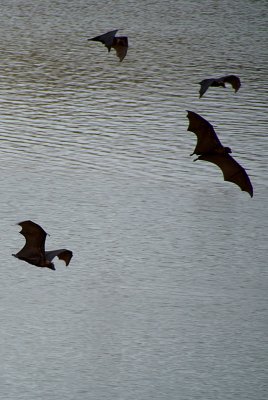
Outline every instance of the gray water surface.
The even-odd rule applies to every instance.
[[[0,397],[6,400],[152,400],[262,400],[267,399],[267,198],[268,194],[267,179],[267,1],[261,1],[136,1],[25,1],[0,2],[0,116],[1,212],[0,325]],[[234,157],[247,171],[254,187],[254,199],[234,185],[223,181],[221,171],[211,164],[192,161],[190,156],[196,144],[195,135],[188,130],[187,110],[198,112],[212,123],[223,144],[232,148]],[[47,248],[67,247],[75,253],[69,268],[56,259],[56,271],[44,271],[11,257],[25,243],[15,223],[27,219],[37,221],[48,233]],[[129,52],[122,63],[100,43],[88,42],[88,38],[116,28],[129,37]],[[237,94],[230,88],[212,88],[199,100],[199,82],[206,77],[237,74],[243,84]]]

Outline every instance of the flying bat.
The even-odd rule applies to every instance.
[[[120,60],[120,63],[124,59],[127,53],[128,47],[128,37],[124,36],[115,36],[118,30],[113,30],[115,31],[110,31],[104,34],[88,39],[89,40],[102,42],[107,48],[109,53],[111,50],[111,48],[115,49],[116,53]]]
[[[193,161],[201,160],[210,162],[215,164],[222,170],[223,176],[225,181],[229,181],[239,186],[242,191],[247,191],[252,198],[253,196],[253,188],[250,180],[245,170],[230,154],[233,151],[228,147],[224,147],[221,143],[212,125],[206,120],[195,112],[188,111],[187,118],[188,116],[189,122],[188,131],[195,133],[197,137],[197,143],[194,152],[190,155],[196,154],[200,156]]]
[[[13,256],[19,259],[27,262],[38,267],[45,267],[50,269],[55,270],[54,264],[52,262],[53,258],[57,256],[61,260],[65,261],[66,267],[69,264],[73,254],[72,251],[65,249],[61,249],[49,251],[45,251],[45,242],[47,234],[42,227],[35,223],[29,220],[18,223],[22,228],[20,232],[25,238],[26,242],[24,246],[17,254],[13,254]]]
[[[201,98],[208,89],[210,86],[215,87],[222,87],[226,88],[225,83],[227,83],[231,84],[231,85],[235,91],[236,92],[237,92],[241,85],[241,83],[239,77],[234,75],[229,75],[218,78],[213,78],[205,79],[198,83],[202,86],[201,87],[199,93]]]

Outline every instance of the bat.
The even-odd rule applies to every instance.
[[[209,153],[213,152],[222,153],[232,153],[231,149],[222,145],[212,125],[206,120],[202,117],[196,113],[189,110],[187,116],[189,120],[189,125],[188,130],[196,134],[198,139],[197,142],[196,147],[194,151],[191,156],[195,154],[200,155]]]
[[[124,36],[115,36],[118,30],[113,30],[115,31],[110,31],[104,34],[88,39],[89,40],[102,42],[107,48],[109,53],[111,50],[111,48],[115,49],[116,53],[116,54],[120,60],[120,63],[124,59],[127,53],[128,47],[128,37]]]
[[[215,87],[222,87],[226,88],[225,83],[227,83],[231,84],[236,93],[238,91],[241,85],[241,83],[239,77],[234,75],[229,75],[218,78],[213,78],[205,79],[198,83],[201,85],[199,93],[200,95],[200,99],[208,89],[210,86]]]
[[[55,266],[52,262],[53,258],[57,256],[61,260],[65,261],[66,266],[68,266],[73,255],[72,251],[65,249],[61,249],[49,251],[45,251],[45,242],[47,234],[42,227],[35,223],[29,220],[18,223],[22,228],[20,232],[25,238],[26,242],[23,248],[16,254],[11,254],[15,257],[19,259],[27,262],[38,267],[45,267],[50,269],[55,270]]]
[[[190,155],[197,154],[199,157],[193,161],[201,160],[210,162],[216,165],[222,170],[223,176],[225,181],[229,181],[239,186],[242,191],[247,191],[252,198],[253,196],[253,188],[250,180],[245,170],[230,154],[233,151],[228,147],[224,147],[221,143],[212,125],[206,120],[198,114],[189,110],[187,115],[189,122],[188,131],[195,133],[197,137],[197,143],[194,152]]]

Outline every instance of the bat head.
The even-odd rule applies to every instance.
[[[120,45],[127,45],[127,37],[119,36],[114,38],[115,42],[115,44]]]
[[[231,148],[228,147],[224,147],[224,152],[230,154],[228,153],[232,153],[232,152]]]
[[[51,261],[44,259],[46,260],[42,260],[39,265],[39,266],[45,268],[43,267],[48,268],[52,270],[55,270],[54,262],[53,264]]]
[[[50,262],[46,260],[46,265],[44,266],[52,270],[56,270],[55,269],[54,263]]]
[[[222,146],[219,146],[214,149],[213,149],[212,153],[223,154],[223,155],[226,154],[232,153],[232,152],[231,148],[227,147],[225,147],[221,145]]]

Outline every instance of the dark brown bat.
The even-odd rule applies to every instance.
[[[249,193],[252,198],[253,196],[253,188],[249,178],[244,168],[240,164],[236,162],[230,154],[232,152],[230,148],[222,145],[216,134],[212,125],[206,120],[195,112],[188,111],[187,118],[188,116],[189,122],[188,131],[195,133],[197,137],[197,144],[195,150],[191,155],[196,154],[200,156],[193,161],[199,160],[208,161],[217,165],[222,171],[225,181],[229,181],[239,186],[241,190]]]
[[[102,42],[107,48],[109,53],[112,47],[114,50],[115,48],[116,54],[122,62],[127,53],[128,47],[128,38],[125,36],[115,36],[118,30],[113,30],[115,31],[110,31],[104,34],[88,39],[89,40]]]
[[[237,92],[241,85],[241,83],[239,77],[234,75],[229,75],[218,78],[213,78],[205,79],[199,83],[201,86],[199,93],[201,98],[210,86],[215,87],[222,87],[226,88],[225,83],[228,83],[232,85],[233,89]]]
[[[52,262],[53,258],[57,256],[59,259],[64,260],[67,267],[73,255],[72,251],[65,249],[61,249],[49,251],[45,251],[45,242],[47,234],[39,225],[29,220],[21,222],[17,224],[22,228],[20,232],[25,238],[26,242],[24,246],[17,254],[12,254],[17,258],[27,262],[38,267],[45,267],[50,269],[55,270],[54,264]]]

